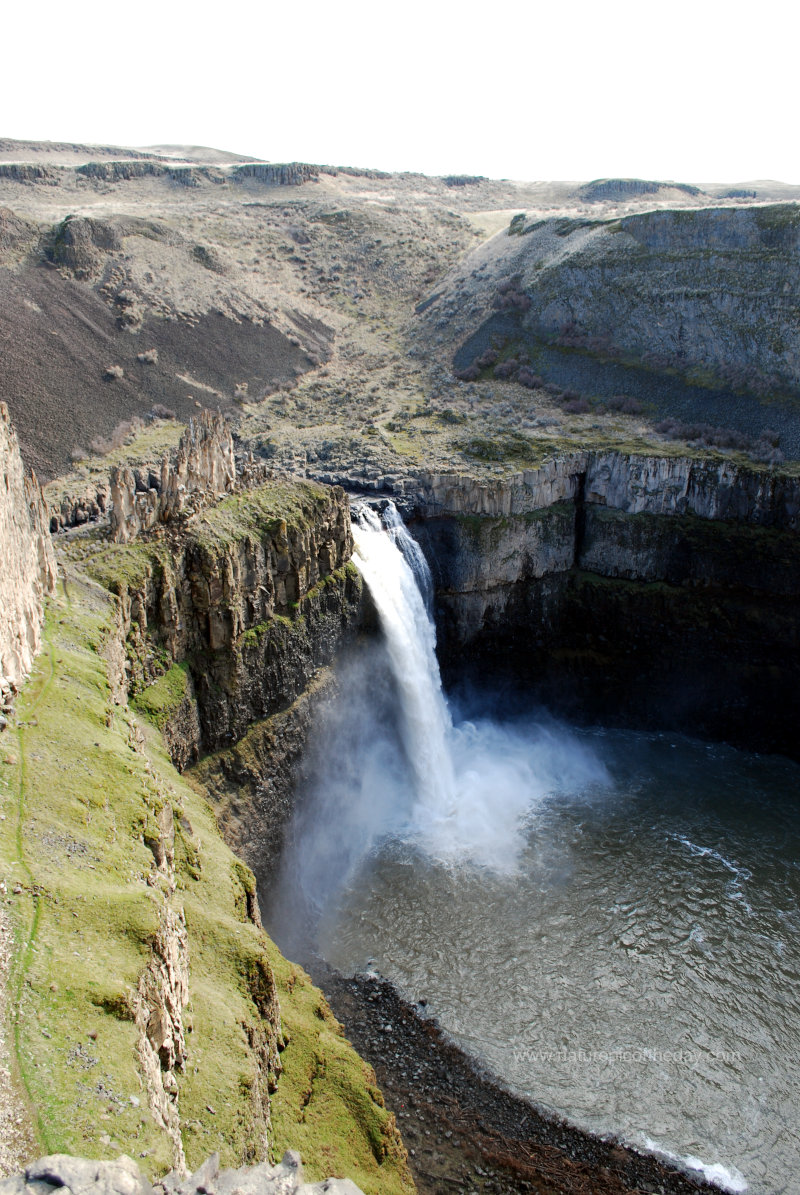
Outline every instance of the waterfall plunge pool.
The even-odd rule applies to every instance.
[[[425,562],[395,515],[386,531],[369,511],[357,533],[360,565],[379,610],[384,639],[353,654],[339,676],[342,698],[317,730],[309,755],[308,784],[298,809],[270,921],[282,946],[299,954],[311,948],[344,975],[375,968],[412,1002],[421,999],[451,1037],[522,1095],[585,1128],[667,1156],[728,1190],[777,1193],[796,1190],[796,1124],[800,1095],[800,836],[796,817],[800,767],[788,761],[667,735],[567,728],[529,712],[459,721],[444,700],[436,664]]]

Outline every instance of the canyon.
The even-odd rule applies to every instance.
[[[797,207],[770,193],[721,207],[715,194],[551,187],[473,180],[470,185],[314,167],[119,159],[72,147],[42,173],[0,173],[0,257],[8,410],[0,408],[0,454],[7,482],[0,499],[0,669],[18,704],[1,742],[4,862],[15,883],[6,899],[20,947],[16,1041],[28,1054],[19,1080],[38,1111],[41,1143],[102,1158],[132,1140],[150,1172],[197,1167],[214,1145],[228,1166],[299,1148],[313,1180],[345,1172],[365,1191],[427,1189],[419,1161],[410,1166],[393,1113],[303,970],[282,957],[262,929],[260,908],[281,860],[312,729],[343,692],[341,662],[379,634],[376,610],[354,561],[350,498],[396,504],[432,567],[439,659],[447,688],[493,687],[510,706],[519,693],[575,720],[671,729],[797,758],[799,478],[788,432],[786,460],[659,431],[654,412],[608,408],[589,387],[584,410],[568,411],[558,387],[502,379],[487,365],[469,382],[452,374],[493,345],[500,359],[546,344],[577,355],[589,380],[610,361],[728,393],[757,441],[775,409],[794,427]],[[45,475],[45,494],[23,473],[22,457]],[[528,299],[499,309],[497,293]],[[728,281],[747,262],[734,298]]]

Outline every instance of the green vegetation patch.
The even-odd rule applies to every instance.
[[[411,1192],[415,1189],[407,1169],[406,1154],[397,1133],[394,1115],[387,1111],[372,1068],[363,1062],[354,1051],[320,993],[303,970],[277,955],[272,960],[281,1003],[286,1046],[282,1055],[284,1071],[272,1103],[272,1113],[276,1154],[287,1147],[300,1150],[309,1178],[317,1180],[328,1175],[351,1176],[367,1195],[382,1195],[389,1192]]]
[[[540,450],[529,437],[521,433],[509,430],[498,434],[492,438],[484,437],[473,437],[462,442],[459,446],[464,455],[479,460],[489,462],[518,461],[532,462],[540,455]]]
[[[119,596],[125,592],[141,592],[148,580],[169,564],[169,552],[164,542],[143,538],[127,544],[119,544],[98,540],[96,547],[87,563],[87,572],[109,592]]]
[[[155,419],[127,437],[123,445],[106,454],[89,457],[77,464],[71,473],[55,479],[44,487],[46,498],[51,508],[57,510],[64,499],[86,491],[93,485],[107,485],[110,468],[115,465],[135,467],[158,464],[163,456],[177,446],[186,426],[174,420]]]
[[[312,522],[316,514],[326,509],[330,501],[330,488],[310,481],[290,482],[283,480],[263,484],[242,494],[234,495],[203,511],[191,524],[191,536],[194,541],[210,550],[221,548],[246,539],[263,538],[265,531],[280,532],[282,523],[301,527]]]
[[[253,876],[222,841],[210,804],[171,765],[159,732],[112,699],[102,649],[114,629],[113,600],[71,566],[59,597],[49,604],[45,649],[17,704],[18,725],[0,738],[0,864],[8,883],[15,952],[10,990],[14,1011],[12,1034],[21,1080],[36,1118],[37,1144],[43,1153],[68,1152],[104,1159],[128,1152],[153,1176],[173,1165],[171,1144],[151,1113],[136,1054],[138,1030],[133,1019],[134,992],[152,953],[153,939],[165,904],[184,911],[189,941],[189,1004],[184,1013],[188,1058],[185,1072],[177,1075],[179,1112],[188,1166],[195,1167],[216,1149],[227,1166],[263,1157],[262,1092],[276,1083],[269,1146],[274,1157],[290,1146],[300,1149],[311,1176],[347,1172],[368,1193],[413,1191],[398,1135],[374,1085],[374,1078],[343,1037],[317,990],[289,965],[247,914],[255,892]],[[271,966],[275,968],[287,1040],[281,1077],[258,1070],[258,1046],[272,1022],[262,1019],[272,991]],[[184,690],[185,672],[175,666],[138,701],[157,724]],[[174,834],[174,885],[155,862],[164,815]]]
[[[185,662],[171,666],[166,672],[138,694],[132,704],[136,711],[151,721],[162,731],[190,693],[191,680],[188,664]]]

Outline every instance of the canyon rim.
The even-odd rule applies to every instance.
[[[312,1183],[346,1175],[364,1191],[695,1189],[704,1176],[671,1172],[618,1147],[567,1141],[552,1172],[510,1132],[453,1148],[453,1130],[407,1102],[412,1063],[374,1073],[398,1048],[365,1011],[371,1002],[405,1025],[395,994],[328,980],[344,1030],[305,970],[280,952],[261,924],[292,829],[314,729],[347,699],[346,666],[380,642],[380,614],[354,558],[351,499],[396,507],[431,566],[439,665],[447,692],[491,686],[509,706],[523,699],[576,722],[679,733],[797,760],[800,467],[800,188],[675,186],[620,178],[573,185],[430,177],[300,163],[258,163],[227,154],[0,141],[0,464],[0,775],[6,1065],[17,1151],[0,1158],[9,1174],[39,1154],[130,1155],[151,1179],[195,1170],[216,1151],[224,1168],[265,1162],[297,1149]]]

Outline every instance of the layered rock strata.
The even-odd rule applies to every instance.
[[[154,538],[136,546],[130,573],[120,571],[110,554],[97,569],[118,594],[122,635],[127,645],[129,688],[146,702],[164,697],[168,702],[168,716],[160,721],[177,762],[183,767],[203,749],[217,749],[239,740],[250,724],[288,707],[304,690],[318,670],[330,662],[359,621],[363,593],[358,575],[348,564],[352,551],[348,501],[342,490],[305,483],[274,483],[228,498],[220,506],[199,513],[169,541]],[[157,693],[147,687],[165,676],[165,666],[185,664],[180,673],[171,670]]]
[[[48,518],[42,494],[35,475],[25,473],[7,406],[0,402],[0,696],[16,690],[29,671],[40,645],[44,598],[54,590],[56,581],[56,565],[48,528]]]
[[[796,389],[800,384],[800,344],[797,327],[800,208],[794,204],[637,212],[618,219],[557,216],[550,218],[515,216],[508,228],[480,246],[454,268],[420,312],[424,329],[461,345],[455,364],[463,369],[495,334],[533,343],[542,339],[605,356],[641,362],[656,370],[671,369],[695,381],[724,383],[753,390]]]
[[[796,756],[800,646],[795,607],[800,593],[800,485],[796,478],[748,468],[732,462],[585,452],[554,459],[543,467],[484,484],[454,475],[427,475],[412,506],[414,531],[431,563],[436,581],[440,652],[445,678],[452,684],[471,676],[522,692],[568,714],[699,733]]]

